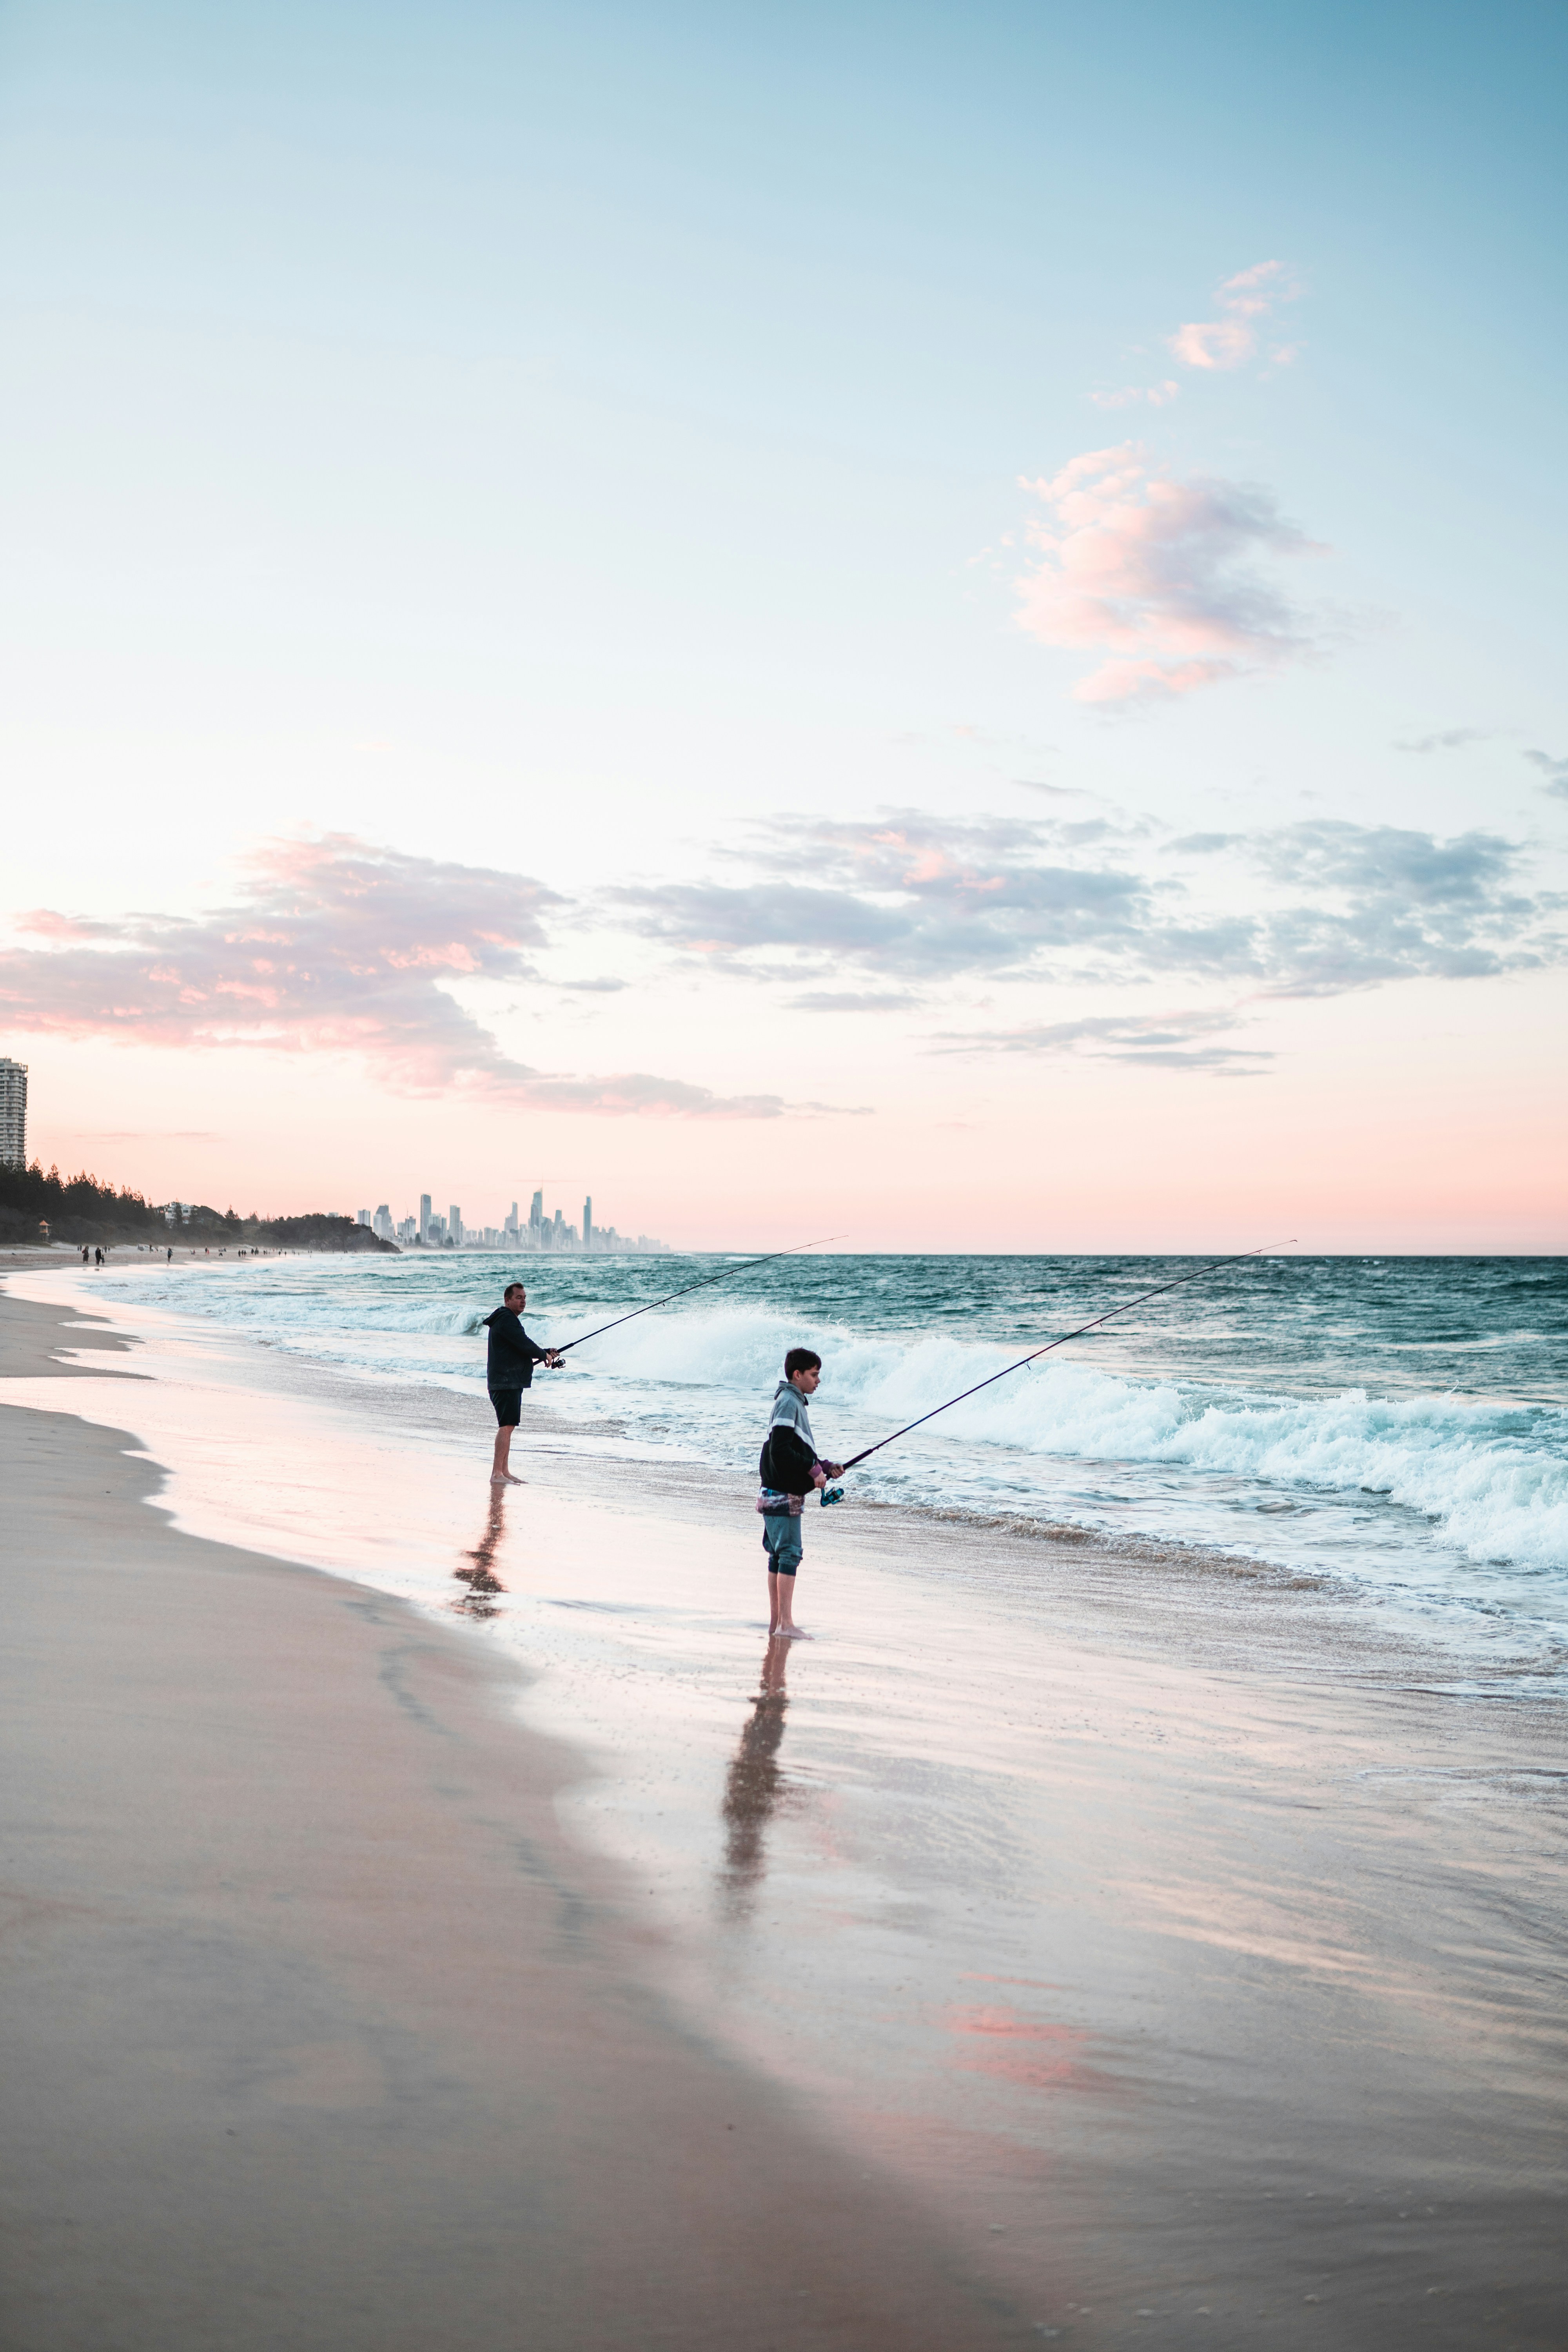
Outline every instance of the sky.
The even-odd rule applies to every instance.
[[[1568,1244],[1562,1045],[1568,916],[1568,702],[1563,639],[1563,13],[1556,5],[1243,6],[510,5],[7,0],[0,7],[0,753],[5,772],[0,1048],[30,1066],[30,1150],[146,1192],[268,1213],[456,1202],[479,1224],[529,1196],[685,1246],[766,1246],[840,1229],[856,1249],[1560,1251]]]

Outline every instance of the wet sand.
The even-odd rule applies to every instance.
[[[567,2298],[518,2341],[654,2340],[658,2324],[621,2268],[586,2320],[551,2261],[594,2278],[651,2238],[670,2262],[655,2294],[692,2294],[692,2269],[741,2300],[669,2317],[670,2340],[791,2342],[1024,2341],[1103,2345],[1558,2346],[1565,2339],[1564,1754],[1562,1708],[1523,1679],[1486,1700],[1453,1664],[1289,1579],[851,1510],[812,1517],[801,1615],[823,1638],[794,1652],[768,1648],[757,1625],[756,1523],[733,1481],[577,1453],[563,1408],[524,1428],[529,1487],[490,1504],[468,1399],[377,1399],[375,1431],[330,1373],[262,1373],[202,1348],[152,1383],[66,1372],[96,1423],[115,1413],[174,1475],[161,1488],[187,1528],[234,1523],[365,1580],[353,1586],[172,1534],[142,1503],[159,1474],[94,1429],[36,1410],[72,1395],[22,1377],[0,1424],[58,1428],[105,1462],[121,1557],[175,1559],[201,1600],[124,1637],[174,1717],[189,1691],[223,1690],[189,1735],[181,1780],[232,1790],[238,1750],[268,1753],[283,1710],[289,1798],[247,1772],[202,1831],[211,1881],[179,1877],[183,1923],[271,1956],[280,1915],[393,1977],[429,2032],[427,1971],[476,1972],[484,2018],[438,2016],[472,2067],[481,2022],[520,2035],[488,1912],[517,1821],[547,1863],[557,1914],[527,1945],[530,2022],[556,2015],[542,2091],[519,2060],[495,2078],[526,2130],[476,2098],[437,2116],[444,2166],[481,2171],[478,2271],[495,2282],[496,2175],[557,2187],[523,2266]],[[638,2031],[627,2078],[668,2099],[656,2130],[679,2144],[718,2075],[781,2116],[826,2200],[784,2199],[803,2285],[833,2274],[832,2231],[851,2242],[844,2291],[866,2298],[836,2336],[779,2286],[773,2181],[696,2195],[697,2224],[641,2219],[636,2186],[602,2198],[607,2053],[629,2016]],[[120,1788],[110,1750],[147,1716],[94,1629],[98,1789]],[[336,1694],[361,1679],[410,1754],[389,1780],[336,1725]],[[402,1691],[443,1727],[427,1737],[500,1803],[410,1795],[418,1743]],[[425,2094],[386,2084],[350,2115],[387,2159]],[[355,1863],[331,1899],[305,1868],[346,1790]],[[26,1572],[26,1605],[58,1611],[58,1675],[70,1685],[83,1600]],[[458,1819],[465,1892],[449,1893],[442,1854],[434,1927],[408,1887]],[[286,2171],[325,2106],[268,2108],[266,2167]],[[86,1507],[64,1466],[32,1541],[40,1559]],[[149,2037],[107,2012],[90,2066],[108,2080]],[[292,2020],[286,2044],[354,2082],[339,2034]],[[8,1301],[0,1326],[79,1349],[91,1334]],[[309,2227],[353,2235],[360,2200],[314,2185]],[[271,2075],[234,2060],[227,2074],[260,2102]],[[211,2067],[237,2029],[234,2009],[213,2014]],[[140,2083],[147,2146],[174,2146]],[[248,1895],[243,1916],[225,1911],[220,1864]],[[14,2341],[136,2343],[88,2329]],[[191,2116],[214,2095],[200,2074],[180,2084]],[[439,2342],[419,2329],[321,2340]],[[100,2215],[128,2192],[104,2170]]]

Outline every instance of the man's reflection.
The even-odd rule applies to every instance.
[[[504,1534],[505,1487],[491,1489],[484,1531],[477,1547],[460,1555],[462,1563],[453,1570],[455,1578],[468,1586],[467,1593],[452,1604],[456,1613],[480,1620],[500,1614],[491,1598],[507,1591],[494,1572],[494,1561]]]
[[[737,1752],[728,1770],[722,1812],[727,1831],[725,1880],[730,1906],[739,1914],[745,1913],[765,1870],[764,1832],[788,1786],[777,1760],[787,1710],[786,1669],[791,1645],[787,1641],[770,1638],[763,1657],[761,1687],[753,1699],[752,1715],[742,1729]]]

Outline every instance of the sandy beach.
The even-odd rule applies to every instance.
[[[64,1412],[3,1415],[7,1514],[5,2238],[7,2347],[690,2345],[1001,2343],[1018,2332],[905,2200],[811,2131],[782,2097],[662,2002],[637,1964],[640,1925],[616,1874],[566,1846],[551,1810],[565,1763],[508,1717],[504,1673],[458,1636],[312,1572],[177,1536],[142,1503],[157,1482],[115,1436]],[[37,1362],[52,1318],[5,1306],[5,1372]]]
[[[1279,1574],[863,1509],[813,1517],[799,1614],[820,1638],[790,1653],[763,1640],[755,1517],[735,1480],[584,1451],[564,1408],[544,1401],[521,1437],[529,1486],[492,1506],[482,1479],[489,1440],[468,1399],[401,1400],[167,1333],[134,1343],[50,1291],[34,1259],[0,1305],[7,1584],[6,2347],[879,2344],[1558,2346],[1568,2333],[1563,1974],[1568,1776],[1561,1702],[1526,1672],[1488,1685],[1334,1596]]]

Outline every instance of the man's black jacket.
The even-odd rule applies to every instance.
[[[488,1389],[493,1392],[520,1391],[531,1387],[534,1364],[543,1360],[548,1351],[531,1340],[514,1310],[503,1306],[483,1319],[489,1333],[487,1373]]]

